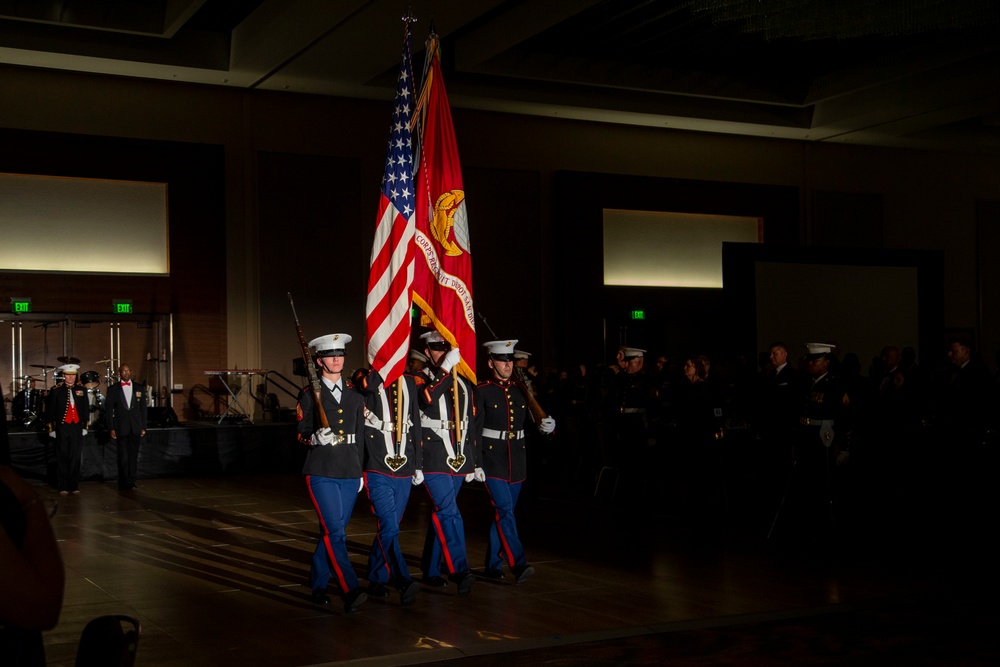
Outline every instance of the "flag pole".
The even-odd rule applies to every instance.
[[[396,392],[398,399],[396,405],[396,410],[395,429],[396,441],[400,448],[398,454],[402,454],[405,447],[404,443],[403,424],[403,414],[404,408],[403,404],[404,390],[403,376],[401,374],[396,380]],[[409,32],[411,25],[418,21],[413,12],[412,3],[407,8],[407,12],[401,19],[406,25],[406,31]]]

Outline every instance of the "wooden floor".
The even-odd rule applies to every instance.
[[[370,601],[351,617],[309,603],[306,572],[318,528],[300,475],[280,474],[140,480],[138,491],[120,494],[114,483],[86,482],[80,495],[60,498],[46,486],[38,487],[50,506],[59,501],[53,521],[68,573],[64,607],[58,627],[44,635],[49,665],[72,665],[81,630],[89,618],[119,612],[137,617],[143,626],[136,665],[147,667],[230,665],[416,664],[453,659],[475,665],[510,652],[566,646],[559,664],[582,664],[572,649],[615,638],[642,638],[681,628],[734,625],[760,619],[801,618],[846,606],[946,596],[969,580],[952,569],[926,565],[935,558],[910,547],[894,551],[883,541],[780,543],[766,539],[768,520],[751,521],[736,528],[678,522],[652,504],[629,501],[595,503],[589,494],[526,489],[519,511],[522,538],[537,575],[524,585],[479,580],[470,596],[423,588],[414,607],[402,608],[396,595],[387,601]],[[466,485],[460,494],[473,568],[481,567],[490,514],[482,484]],[[426,494],[419,488],[412,494],[401,539],[415,579],[428,518]],[[349,545],[356,570],[362,578],[375,524],[365,497],[360,497],[349,527]],[[633,664],[613,657],[599,664]],[[658,663],[654,654],[644,664]]]

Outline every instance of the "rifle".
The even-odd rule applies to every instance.
[[[321,395],[322,384],[317,374],[315,365],[312,360],[306,340],[301,326],[298,319],[291,293],[289,291],[288,296],[291,307],[295,324],[304,364],[308,374],[309,380],[314,396],[314,401],[319,419],[322,428],[329,428],[329,424],[325,411],[322,406]]]
[[[523,370],[514,365],[511,377],[513,382],[526,398],[528,405],[528,409],[535,423],[539,424],[542,420],[548,416],[535,397],[533,392],[529,389],[523,375]],[[495,341],[499,338],[497,336],[481,313],[477,313],[483,323],[489,331]]]

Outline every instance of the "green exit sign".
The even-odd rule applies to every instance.
[[[632,320],[645,320],[645,310],[637,309],[630,312]]]
[[[133,314],[133,305],[131,300],[115,300],[113,303],[113,312],[116,314]]]
[[[32,312],[32,300],[29,298],[11,298],[11,312],[15,314],[29,313]]]

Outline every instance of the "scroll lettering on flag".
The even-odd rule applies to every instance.
[[[411,321],[411,291],[414,273],[415,246],[413,242],[415,221],[414,210],[413,151],[411,140],[411,122],[416,102],[411,63],[412,41],[407,23],[396,94],[374,240],[372,249],[366,306],[366,345],[369,364],[382,376],[385,386],[396,380],[404,371],[410,347]]]
[[[417,250],[413,287],[413,301],[423,312],[423,321],[433,326],[449,342],[460,349],[461,359],[457,369],[463,375],[475,383],[476,353],[475,324],[472,290],[472,269],[468,219],[459,157],[449,105],[439,63],[439,42],[433,33],[427,43],[427,55],[418,107],[417,125],[420,135],[415,175],[417,188],[415,245]]]

